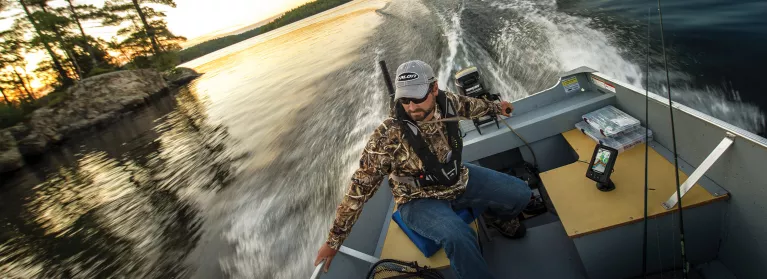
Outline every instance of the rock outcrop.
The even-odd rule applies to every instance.
[[[185,84],[195,79],[201,75],[194,70],[189,68],[179,67],[169,71],[165,75],[165,79],[171,84],[175,86],[180,86]]]
[[[24,156],[33,156],[38,155],[45,151],[50,145],[58,143],[76,133],[95,126],[108,123],[119,117],[123,113],[144,105],[153,95],[167,92],[168,84],[159,72],[148,70],[118,71],[84,79],[68,89],[66,100],[55,105],[38,109],[31,114],[28,120],[23,123],[4,130],[0,130],[0,137],[10,137],[12,144],[7,144],[5,138],[0,139],[0,172],[9,171],[14,165],[13,161],[18,153]],[[8,169],[2,164],[8,164]]]
[[[16,143],[10,131],[0,131],[0,173],[8,172],[16,170],[23,166],[23,161],[22,156],[17,148]]]

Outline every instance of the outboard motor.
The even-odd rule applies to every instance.
[[[457,89],[460,94],[470,97],[484,99],[490,101],[500,101],[500,95],[496,94],[491,94],[482,82],[479,71],[476,67],[470,67],[458,71],[455,75],[455,84]],[[473,119],[474,124],[478,132],[482,134],[480,126],[486,123],[494,121],[497,127],[500,128],[495,112],[489,115],[478,119]]]
[[[486,93],[484,86],[481,81],[480,77],[479,72],[476,67],[470,67],[458,71],[455,75],[455,84],[460,94],[476,98]]]

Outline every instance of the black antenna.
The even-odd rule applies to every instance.
[[[689,264],[687,261],[685,252],[686,248],[684,241],[684,232],[683,211],[680,187],[679,176],[678,156],[677,151],[674,119],[673,114],[673,109],[671,97],[670,80],[667,59],[665,49],[665,45],[661,6],[660,0],[658,0],[658,7],[660,24],[664,64],[666,75],[667,90],[672,134],[672,139],[675,170],[676,188],[677,201],[679,212],[679,226],[682,264],[683,274],[684,279],[688,279]]]
[[[645,178],[644,201],[644,217],[643,247],[642,270],[642,274],[646,279],[647,273],[647,251],[648,213],[648,192],[649,188],[648,183],[648,167],[649,139],[649,83],[650,75],[649,77],[650,59],[650,22],[651,8],[648,8],[647,23],[647,52],[646,57],[647,61],[646,76],[646,92],[645,115],[645,148]]]

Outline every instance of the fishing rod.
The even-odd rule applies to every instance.
[[[676,190],[677,202],[679,213],[679,227],[681,251],[681,255],[683,274],[684,279],[688,279],[689,267],[686,256],[686,249],[684,235],[683,211],[680,185],[679,172],[678,157],[676,141],[675,126],[670,85],[670,81],[667,58],[665,47],[664,33],[663,24],[661,4],[660,0],[658,0],[658,8],[660,24],[660,30],[664,63],[664,66],[666,74],[666,79],[668,98],[668,103],[670,116],[672,135],[673,153],[674,157]]]
[[[646,59],[647,61],[646,70],[645,119],[645,173],[644,206],[643,224],[644,228],[643,235],[643,244],[642,273],[645,278],[647,277],[647,251],[648,213],[648,193],[649,189],[648,180],[649,167],[648,163],[649,143],[649,87],[650,49],[650,22],[651,8],[648,8],[647,21],[647,48]]]
[[[391,107],[393,107],[394,103],[393,101],[394,99],[395,90],[392,83],[385,61],[382,60],[378,62],[381,69],[385,85],[386,85],[390,100]]]

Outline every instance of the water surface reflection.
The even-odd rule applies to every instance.
[[[54,153],[11,177],[4,177],[0,191],[0,272],[12,278],[88,278],[121,276],[133,278],[160,278],[187,277],[188,267],[180,264],[199,239],[201,222],[199,212],[214,193],[228,185],[236,171],[233,163],[236,156],[227,151],[232,143],[226,128],[209,121],[206,112],[207,100],[186,87],[180,89],[176,95],[164,98],[151,107],[85,139],[70,142]]]

